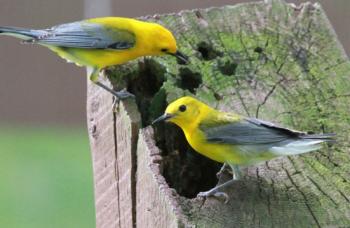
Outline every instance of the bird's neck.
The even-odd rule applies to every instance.
[[[197,117],[191,120],[192,121],[187,121],[186,124],[182,124],[180,125],[182,126],[178,125],[182,128],[185,133],[190,135],[197,130],[199,125],[204,121],[211,118],[217,114],[218,112],[217,110],[213,109],[210,107],[205,105],[199,109],[198,113],[196,113],[193,115]]]

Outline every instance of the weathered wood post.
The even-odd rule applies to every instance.
[[[173,31],[178,39],[180,49],[191,57],[190,65],[178,65],[172,57],[143,58],[123,66],[108,69],[105,73],[113,85],[125,86],[136,95],[136,100],[121,102],[116,113],[112,112],[112,96],[93,85],[88,85],[88,125],[93,158],[97,227],[302,227],[350,227],[350,157],[349,152],[350,112],[350,64],[331,27],[320,5],[308,3],[296,7],[279,0],[268,1],[200,10],[184,11],[177,14],[165,15],[143,18],[161,23]],[[337,142],[317,152],[273,160],[247,169],[245,178],[227,190],[231,198],[228,204],[224,204],[219,200],[211,198],[205,200],[195,198],[197,193],[215,186],[217,182],[215,174],[220,165],[193,152],[184,139],[181,131],[172,125],[149,126],[150,122],[164,111],[166,104],[178,97],[186,94],[192,95],[222,110],[233,110],[244,115],[258,117],[302,130],[311,130],[317,132],[337,132]],[[227,173],[219,179],[229,178]]]

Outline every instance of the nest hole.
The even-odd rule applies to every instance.
[[[160,164],[161,172],[170,187],[175,189],[179,195],[189,198],[194,198],[199,192],[208,190],[215,186],[218,181],[216,175],[221,166],[221,164],[206,158],[193,150],[188,143],[181,129],[173,124],[169,123],[160,123],[154,126],[154,137],[156,144],[162,152],[162,159]],[[157,117],[163,113],[167,105],[166,98],[166,93],[161,88],[165,80],[166,69],[154,60],[147,58],[144,62],[140,62],[139,70],[133,73],[132,77],[125,77],[129,78],[128,85],[128,90],[136,96],[136,101],[142,120],[142,125],[147,126]],[[201,74],[192,72],[189,68],[182,68],[180,72],[179,86],[184,89],[187,89],[193,92],[202,83]]]
[[[214,49],[214,47],[206,42],[202,41],[197,45],[197,49],[199,53],[200,53],[202,58],[207,61],[212,60],[218,57],[222,57],[223,55],[223,53]]]
[[[258,46],[258,47],[255,48],[254,51],[255,52],[260,54],[263,53],[264,49],[263,48]]]
[[[180,69],[179,78],[177,81],[177,86],[185,90],[189,90],[191,93],[195,93],[195,91],[202,83],[202,77],[200,73],[191,71],[190,69],[185,67]]]
[[[220,168],[221,164],[204,157],[193,150],[187,142],[181,129],[172,124],[163,124],[158,127],[156,127],[155,136],[157,146],[161,149],[162,153],[161,171],[170,187],[175,189],[179,195],[189,198],[195,198],[199,192],[206,191],[214,187],[218,181],[216,175]]]
[[[128,91],[134,94],[136,98],[136,102],[140,113],[141,113],[142,126],[148,126],[152,121],[153,116],[151,114],[152,108],[151,104],[154,97],[160,90],[165,80],[165,75],[166,69],[156,61],[151,59],[145,59],[145,62],[140,62],[138,71],[136,76],[126,78],[133,78],[127,82],[128,86],[127,85]],[[164,108],[164,104],[159,108]]]
[[[231,76],[235,75],[235,74],[238,64],[233,62],[229,60],[225,60],[227,61],[219,61],[218,64],[218,69],[222,74],[227,76]]]

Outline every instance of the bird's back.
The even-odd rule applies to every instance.
[[[213,116],[209,116],[203,119],[198,126],[197,130],[193,132],[191,136],[187,137],[191,145],[193,144],[194,149],[206,156],[214,160],[221,162],[227,162],[231,164],[235,164],[246,165],[268,160],[280,156],[293,155],[310,152],[321,148],[321,143],[334,140],[334,134],[330,134],[312,135],[280,127],[268,122],[251,118],[241,118],[235,114],[218,112]]]

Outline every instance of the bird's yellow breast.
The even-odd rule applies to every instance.
[[[99,68],[103,68],[107,66],[123,64],[124,63],[134,59],[140,56],[138,50],[134,48],[127,50],[100,50],[96,49],[94,50],[88,49],[74,48],[50,47],[49,48],[55,52],[61,57],[67,60],[75,63],[78,65],[87,66],[91,66]]]

